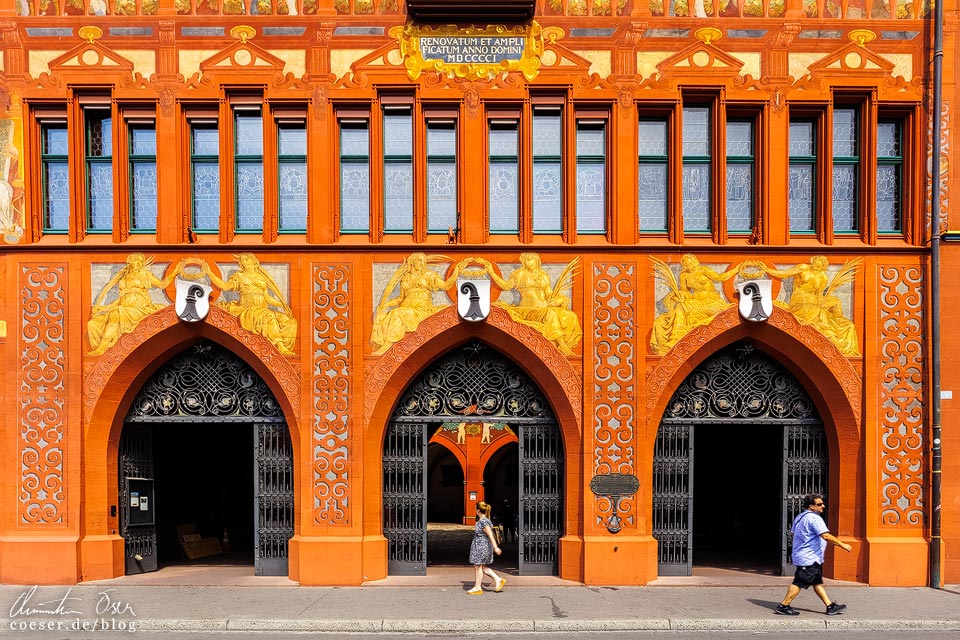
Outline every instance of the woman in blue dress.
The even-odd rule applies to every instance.
[[[501,577],[490,568],[495,554],[500,556],[501,550],[497,543],[492,530],[493,525],[490,519],[491,511],[491,505],[481,501],[476,503],[476,509],[477,521],[475,527],[475,534],[470,547],[469,562],[475,567],[475,585],[467,593],[471,595],[483,595],[482,582],[484,573],[489,576],[495,581],[495,592],[501,592],[507,580]]]

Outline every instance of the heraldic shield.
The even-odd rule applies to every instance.
[[[458,299],[458,313],[462,319],[475,322],[485,320],[490,313],[490,281],[485,279],[459,279],[457,283]]]
[[[772,284],[771,280],[748,280],[741,282],[736,285],[739,292],[739,313],[746,320],[758,322],[765,321],[769,318],[773,311]]]
[[[175,282],[176,288],[175,310],[180,320],[187,322],[194,322],[203,321],[209,313],[209,299],[212,288],[206,285],[177,278]]]

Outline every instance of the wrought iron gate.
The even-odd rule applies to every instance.
[[[255,550],[255,576],[284,576],[288,574],[288,542],[294,531],[293,479],[292,446],[286,423],[276,422],[254,425],[254,474]]]
[[[426,533],[427,529],[426,488],[427,439],[425,425],[420,422],[407,423],[394,422],[389,425],[385,441],[383,459],[383,530],[389,546],[388,572],[392,575],[426,575]]]
[[[132,574],[157,571],[157,536],[155,524],[142,525],[128,523],[128,512],[130,501],[128,479],[153,479],[153,461],[152,428],[148,425],[128,425],[123,429],[119,445],[119,500],[120,532],[124,540],[125,574]]]
[[[519,533],[519,570],[521,575],[556,575],[558,566],[558,541],[562,531],[563,497],[562,471],[563,467],[563,448],[556,424],[521,424],[519,428],[520,500],[518,529]]]
[[[544,396],[519,367],[485,344],[475,341],[462,346],[440,359],[420,375],[403,394],[388,426],[383,449],[383,532],[388,541],[388,573],[395,575],[426,575],[426,521],[426,465],[427,427],[432,424],[461,421],[506,423],[514,429],[520,441],[519,474],[521,481],[518,527],[520,550],[520,574],[555,575],[558,565],[558,541],[563,532],[563,445],[558,426]]]
[[[293,534],[294,512],[292,446],[282,411],[266,383],[243,361],[225,348],[203,340],[175,356],[151,376],[135,398],[126,417],[120,443],[120,506],[130,504],[125,479],[130,477],[153,478],[152,430],[171,424],[254,424],[255,564],[257,575],[287,575],[287,542]],[[156,570],[156,527],[135,527],[127,524],[121,508],[121,532],[124,538],[128,573]],[[135,559],[138,554],[143,558],[141,570]]]
[[[654,494],[653,535],[659,542],[659,575],[690,575],[693,557],[692,538],[693,510],[693,451],[695,427],[708,428],[712,425],[763,424],[773,429],[782,429],[783,437],[781,495],[781,568],[786,573],[790,571],[787,535],[793,516],[799,512],[802,496],[811,493],[825,494],[828,466],[826,445],[822,422],[804,389],[794,377],[776,361],[747,343],[738,343],[718,352],[698,366],[678,388],[665,411],[655,443],[653,488]]]

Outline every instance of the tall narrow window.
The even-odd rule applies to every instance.
[[[198,232],[215,232],[219,231],[220,207],[219,146],[219,134],[217,122],[191,122],[191,159],[192,181],[191,188],[194,230]]]
[[[710,107],[685,107],[683,111],[682,138],[682,209],[684,232],[695,233],[709,232],[711,228],[711,162]]]
[[[876,184],[877,194],[877,230],[881,233],[898,233],[902,231],[901,201],[903,172],[902,130],[899,122],[886,122],[880,121],[877,128],[877,180]]]
[[[857,130],[858,126],[856,110],[852,108],[834,109],[833,116],[833,141],[832,214],[834,231],[841,233],[858,231],[857,208],[858,204],[857,189],[860,157],[858,150],[859,143]]]
[[[726,216],[727,231],[735,233],[749,233],[753,227],[754,157],[753,123],[748,121],[728,121],[726,128]]]
[[[341,233],[365,233],[369,232],[370,198],[369,126],[367,120],[340,120],[340,215]]]
[[[279,231],[305,231],[307,222],[307,139],[305,121],[288,122],[282,121],[277,124],[278,174],[279,186],[278,191]]]
[[[533,168],[533,233],[562,233],[562,113],[560,109],[541,108],[534,111],[532,128]]]
[[[70,189],[68,159],[69,136],[66,122],[40,122],[41,148],[43,215],[43,231],[50,233],[67,233],[69,226],[70,202]]]
[[[451,120],[428,120],[426,130],[427,162],[427,224],[429,233],[446,233],[449,228],[456,226],[457,206],[457,164],[456,148],[457,144],[456,123]]]
[[[576,188],[577,198],[576,209],[577,229],[578,233],[602,233],[606,231],[606,127],[604,121],[590,120],[578,120],[576,134],[576,165],[577,181]]]
[[[128,153],[130,206],[130,228],[132,232],[152,232],[156,230],[158,204],[156,146],[156,129],[154,123],[130,123],[128,127],[129,149]]]
[[[264,198],[263,167],[263,119],[259,109],[238,109],[234,111],[235,161],[235,196],[236,228],[237,232],[261,232],[263,228]]]
[[[663,232],[667,231],[668,161],[667,121],[663,120],[639,120],[638,166],[638,202],[639,228],[641,232]]]
[[[519,129],[517,120],[497,120],[490,122],[488,143],[489,151],[488,202],[490,232],[496,234],[519,233]]]
[[[87,204],[87,230],[91,232],[110,232],[113,227],[114,200],[113,196],[112,133],[112,123],[111,110],[107,108],[85,108],[84,113]]]
[[[383,125],[384,201],[384,233],[411,233],[413,229],[413,200],[412,115],[409,107],[384,107]]]
[[[816,131],[814,121],[797,121],[790,122],[789,137],[789,181],[788,185],[789,215],[789,224],[791,233],[811,233],[815,231],[815,209],[817,160],[816,155]]]

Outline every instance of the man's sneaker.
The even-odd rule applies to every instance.
[[[774,613],[780,615],[796,616],[800,614],[800,612],[788,605],[778,604],[775,609]]]
[[[844,604],[839,604],[835,602],[827,606],[826,611],[826,615],[837,615],[842,613],[848,606]]]

